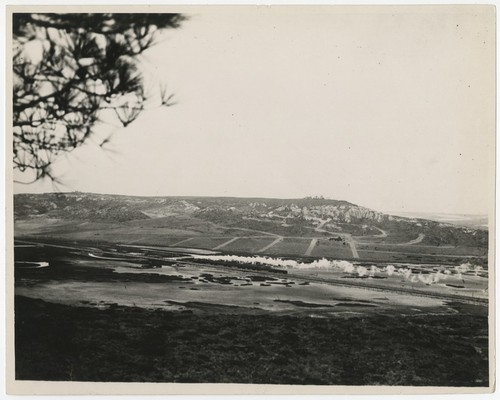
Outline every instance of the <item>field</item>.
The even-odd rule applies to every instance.
[[[304,255],[312,239],[294,238],[286,238],[277,243],[273,246],[266,250],[266,254],[272,255],[289,256],[299,255],[298,256]]]
[[[245,238],[234,241],[228,245],[224,247],[224,252],[241,252],[253,254],[264,248],[274,241],[274,237],[259,237],[257,238]]]
[[[127,222],[126,226],[114,223],[82,222],[76,221],[70,223],[42,218],[38,220],[23,221],[16,224],[16,236],[22,238],[39,238],[107,243],[137,244],[156,246],[178,246],[205,249],[214,249],[224,252],[244,253],[251,254],[257,253],[272,256],[306,256],[345,259],[359,259],[368,261],[409,262],[428,262],[448,264],[459,264],[470,261],[484,265],[487,261],[487,249],[478,247],[424,245],[420,243],[413,244],[397,243],[394,237],[379,237],[375,236],[353,237],[342,234],[320,235],[312,229],[305,237],[289,236],[278,236],[270,232],[258,231],[246,228],[213,226],[188,219],[176,219],[174,227],[166,228],[173,218],[162,218],[160,222],[155,220]],[[307,251],[313,238],[317,240],[309,253]],[[273,245],[269,247],[277,238],[282,238]],[[357,254],[353,250],[349,242],[350,240]]]
[[[317,243],[310,256],[319,257],[332,257],[340,259],[349,259],[353,258],[352,252],[348,244],[343,241],[337,241],[325,239],[320,239]]]
[[[417,252],[395,252],[379,250],[376,251],[372,250],[365,250],[359,249],[359,255],[360,259],[376,262],[399,262],[422,263],[431,263],[453,265],[459,265],[470,261],[482,265],[486,265],[486,259],[483,257],[479,257],[455,256],[446,254],[442,255],[438,254],[434,255],[424,254],[420,254]]]
[[[487,256],[487,250],[475,247],[464,247],[442,246],[431,246],[418,244],[410,245],[395,245],[382,243],[376,244],[372,244],[358,243],[359,250],[386,252],[392,252],[414,254],[429,256],[442,255],[453,257],[454,256],[472,256],[483,257]]]

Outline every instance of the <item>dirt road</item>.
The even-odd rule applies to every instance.
[[[356,248],[356,244],[352,236],[353,235],[347,234],[345,236],[346,241],[349,245],[351,249],[353,256],[353,258],[359,258],[359,256],[358,252]]]
[[[406,243],[402,243],[402,244],[407,245],[417,244],[421,242],[425,238],[425,234],[421,233],[422,234],[419,234],[417,238],[410,241]]]
[[[309,246],[304,255],[306,256],[310,256],[314,248],[315,247],[318,240],[317,238],[313,238],[311,241]]]
[[[239,237],[235,237],[231,239],[213,248],[213,250],[217,250],[222,248],[235,241],[241,238]]]
[[[189,239],[185,239],[180,241],[173,244],[171,245],[174,246],[178,246],[178,245],[186,243],[194,239],[195,238],[187,238]]]
[[[284,238],[280,236],[273,241],[273,242],[259,250],[258,249],[258,253],[261,253],[267,250],[275,245],[280,242],[283,241]]]

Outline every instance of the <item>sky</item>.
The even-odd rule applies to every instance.
[[[168,108],[156,108],[145,112],[127,128],[115,129],[105,152],[92,141],[58,160],[53,170],[64,184],[58,190],[141,195],[188,195],[295,198],[318,196],[344,200],[381,211],[487,214],[493,191],[495,108],[495,71],[494,14],[491,8],[439,7],[431,8],[285,8],[273,7],[193,9],[186,13],[190,19],[179,29],[166,32],[162,42],[148,51],[143,62],[148,79],[163,79],[175,96],[176,104]],[[14,185],[15,192],[46,192],[55,190],[51,182],[44,181],[29,185]],[[96,137],[109,134],[109,127],[101,127]],[[27,179],[17,174],[15,179]]]

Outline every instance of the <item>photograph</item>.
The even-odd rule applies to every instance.
[[[8,394],[260,394],[491,393],[495,388],[494,317],[496,68],[496,9],[492,5],[274,6],[92,6],[8,6],[6,45],[6,306],[6,382]]]

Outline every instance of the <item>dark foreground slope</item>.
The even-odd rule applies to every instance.
[[[75,307],[16,296],[16,378],[20,380],[148,382],[183,382],[351,385],[474,386],[488,386],[487,316],[475,306],[456,305],[459,314],[446,315],[398,316],[376,315],[345,318],[315,318],[272,315],[224,315],[220,314],[198,315],[187,312],[170,312],[118,306],[103,310],[87,307]]]

